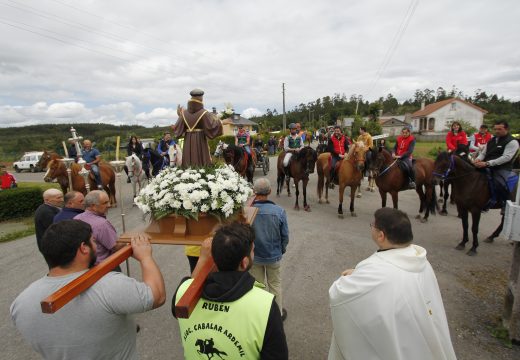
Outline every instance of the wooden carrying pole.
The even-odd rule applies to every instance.
[[[131,245],[127,245],[110,256],[105,260],[92,268],[80,276],[41,301],[41,308],[43,313],[53,314],[77,296],[89,288],[105,275],[131,256],[133,252]]]

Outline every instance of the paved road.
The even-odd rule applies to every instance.
[[[309,196],[312,212],[296,211],[292,209],[294,198],[286,195],[273,199],[287,210],[290,230],[290,243],[282,265],[284,298],[288,316],[285,325],[291,359],[326,359],[331,335],[331,321],[328,306],[328,288],[344,268],[352,267],[375,250],[371,239],[369,226],[373,213],[380,205],[379,194],[366,192],[356,203],[357,217],[353,218],[347,213],[345,219],[338,219],[336,212],[338,202],[336,189],[331,192],[331,204],[317,204],[316,191],[316,173],[309,182]],[[436,272],[441,287],[455,349],[459,359],[520,359],[520,348],[508,349],[490,335],[490,328],[495,326],[502,310],[504,293],[511,256],[512,246],[501,239],[493,244],[481,244],[478,257],[470,257],[453,249],[460,237],[460,222],[453,214],[455,210],[450,206],[451,215],[447,217],[434,216],[426,225],[412,219],[416,242],[428,249],[429,259]],[[27,285],[46,273],[46,267],[32,236],[21,240],[0,244],[0,279],[2,286],[0,323],[2,359],[38,359],[37,355],[23,341],[11,324],[8,311],[10,303]],[[177,246],[154,246],[154,254],[165,277],[168,300],[162,308],[135,317],[142,328],[138,338],[138,349],[141,359],[182,359],[182,353],[177,322],[171,315],[169,302],[180,279],[188,273],[189,267],[182,248]],[[144,223],[138,209],[130,206],[131,197],[129,185],[123,184],[127,228],[134,228]],[[418,210],[417,197],[414,192],[409,191],[400,194],[400,208],[412,215]],[[490,233],[498,223],[498,212],[492,211],[482,216],[481,227],[482,238]],[[121,232],[120,208],[110,210],[109,217]],[[131,275],[140,278],[138,264],[131,259]],[[274,184],[275,174],[273,169],[268,176]],[[29,179],[40,174],[23,174]],[[255,176],[261,176],[261,171],[257,170]]]

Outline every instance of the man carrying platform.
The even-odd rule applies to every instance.
[[[86,272],[96,261],[96,246],[90,225],[79,220],[64,220],[49,227],[42,240],[41,249],[49,268],[48,274],[33,283],[15,299],[10,308],[11,319],[26,341],[45,359],[73,360],[78,359],[105,359],[116,360],[137,359],[136,342],[136,326],[130,314],[141,313],[160,307],[164,303],[166,295],[163,277],[152,256],[152,248],[146,236],[142,235],[131,238],[133,256],[141,265],[143,283],[117,272],[110,272],[54,314],[42,313],[40,301]]]
[[[210,274],[204,285],[201,297],[188,319],[178,318],[185,359],[200,358],[202,353],[210,358],[217,356],[228,359],[288,359],[288,350],[280,312],[273,295],[260,288],[248,271],[253,264],[254,254],[254,232],[250,226],[238,223],[222,226],[216,233],[211,242],[210,238],[204,242],[201,252],[201,259],[191,277],[196,278],[204,262],[212,255],[218,271]],[[189,279],[181,283],[172,301],[172,311],[174,312],[175,305],[186,291],[193,280]]]
[[[203,108],[203,99],[204,91],[200,89],[195,89],[190,92],[191,98],[188,102],[187,110],[183,109],[179,104],[177,111],[179,118],[177,122],[173,127],[173,133],[177,138],[181,137],[185,137],[183,149],[182,166],[185,168],[190,166],[194,167],[207,166],[211,165],[211,157],[207,140],[222,135],[222,123],[210,112]]]
[[[284,171],[285,169],[285,174],[288,178],[290,175],[289,166],[291,158],[292,158],[293,154],[297,154],[304,146],[303,142],[301,138],[297,133],[297,129],[295,124],[291,123],[289,126],[290,134],[285,138],[284,142],[284,146],[285,156],[283,161]]]

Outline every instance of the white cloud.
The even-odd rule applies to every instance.
[[[256,108],[248,108],[244,110],[243,110],[241,114],[241,116],[242,116],[248,119],[255,116],[259,116],[263,115],[263,112]]]
[[[460,0],[455,5],[449,0],[421,1],[390,61],[375,85],[376,74],[410,4],[410,0],[337,2],[304,0],[255,2],[230,0],[206,1],[155,0],[153,7],[143,2],[129,6],[125,0],[76,2],[70,7],[56,1],[43,0],[38,2],[17,2],[16,7],[0,6],[3,17],[11,26],[0,23],[0,126],[11,126],[36,122],[89,121],[120,123],[166,124],[176,119],[175,110],[177,104],[185,104],[191,88],[200,87],[206,91],[205,100],[206,108],[216,107],[220,110],[225,102],[232,102],[237,112],[245,114],[251,109],[282,109],[281,84],[286,82],[286,109],[335,93],[360,94],[370,101],[385,95],[390,90],[400,100],[412,97],[416,88],[450,88],[454,84],[468,95],[478,88],[518,101],[520,49],[518,45],[520,29],[517,0],[505,0],[495,3]]]

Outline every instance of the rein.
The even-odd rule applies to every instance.
[[[395,159],[392,163],[376,176],[379,177],[383,175],[391,169],[389,168],[391,168],[396,164],[399,159]]]
[[[451,172],[455,170],[455,164],[454,155],[450,155],[450,165],[447,170],[444,173],[440,173],[433,171],[432,174],[439,177],[443,180],[446,180]],[[452,176],[448,179],[455,179],[464,177],[470,175],[472,175],[473,171],[469,171],[461,175],[456,176]]]

